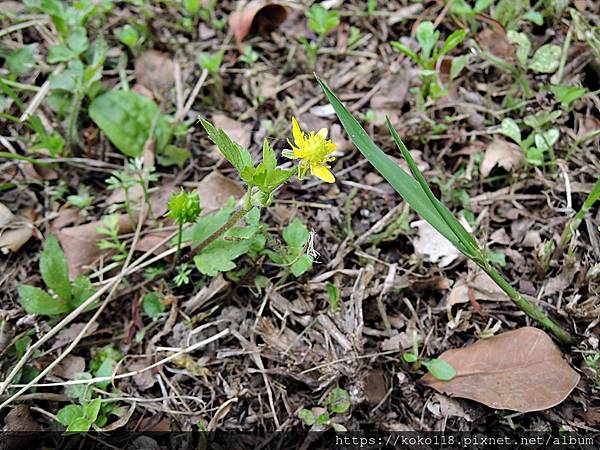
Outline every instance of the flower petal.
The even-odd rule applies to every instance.
[[[327,137],[328,133],[328,129],[326,128],[322,128],[315,134],[325,140]]]
[[[292,131],[293,135],[296,145],[301,146],[304,140],[304,134],[301,130],[299,125],[295,117],[293,115],[292,120]]]
[[[322,180],[328,183],[335,183],[335,177],[332,173],[327,166],[321,165],[316,165],[314,164],[310,166],[312,175],[313,175]]]

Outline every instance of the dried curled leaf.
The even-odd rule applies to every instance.
[[[229,25],[231,30],[235,36],[238,49],[242,53],[242,42],[249,33],[252,28],[256,29],[262,34],[276,29],[287,19],[287,11],[285,7],[277,3],[263,0],[253,0],[243,6],[241,6],[229,16]]]
[[[505,409],[523,412],[539,411],[550,408],[562,402],[576,386],[580,377],[562,357],[561,352],[546,333],[533,327],[525,327],[483,340],[461,349],[453,349],[445,352],[439,357],[452,365],[458,374],[451,381],[441,381],[428,374],[422,377],[421,382],[438,391],[452,396],[474,400],[495,409]]]

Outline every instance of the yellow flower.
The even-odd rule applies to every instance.
[[[307,135],[302,131],[295,117],[292,117],[292,131],[294,140],[294,144],[288,139],[291,150],[284,150],[283,155],[288,158],[293,159],[300,159],[298,177],[301,179],[309,173],[326,182],[331,183],[335,182],[335,178],[331,171],[328,163],[336,159],[330,156],[336,149],[336,145],[332,141],[327,139],[328,130],[324,127],[317,132],[312,131]]]

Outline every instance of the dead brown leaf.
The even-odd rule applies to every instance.
[[[484,178],[488,176],[494,167],[499,166],[503,168],[507,171],[510,171],[518,167],[523,158],[523,154],[521,150],[518,146],[507,141],[501,138],[496,138],[490,143],[486,149],[484,157],[480,167],[481,176]]]
[[[476,270],[478,271],[471,279],[459,279],[454,285],[448,297],[446,306],[449,312],[453,305],[465,303],[469,302],[469,290],[471,290],[476,301],[510,301],[507,296],[488,275],[479,269]]]
[[[515,62],[515,47],[508,41],[506,32],[501,23],[490,17],[478,13],[477,18],[491,25],[490,27],[482,30],[478,35],[476,39],[484,52],[487,52],[507,62]]]
[[[452,263],[455,259],[459,257],[460,253],[448,240],[424,220],[419,220],[411,223],[411,227],[418,229],[417,234],[412,243],[416,253],[421,255],[431,262],[438,262],[440,267],[444,267]]]
[[[207,212],[220,209],[226,205],[229,198],[233,196],[236,200],[240,198],[245,194],[245,189],[236,181],[224,176],[219,171],[213,171],[198,183],[185,183],[186,187],[195,186],[200,198],[200,203],[203,211]]]
[[[156,379],[153,374],[153,375],[152,370],[143,370],[149,366],[153,363],[153,361],[151,357],[138,358],[130,362],[127,365],[128,370],[133,371],[143,370],[143,371],[142,371],[134,375],[133,375],[133,379],[137,387],[142,391],[144,391],[152,387],[156,383]]]
[[[172,59],[167,54],[154,50],[146,50],[135,62],[135,73],[137,82],[152,91],[155,96],[160,98],[165,91],[171,88],[174,84],[174,64]]]
[[[454,397],[467,398],[484,404],[491,408],[512,410],[522,412],[538,411],[550,408],[562,402],[576,386],[580,377],[562,357],[561,352],[546,333],[533,327],[525,327],[482,340],[463,348],[445,351],[440,357],[455,368],[457,376],[449,381],[441,381],[426,373],[420,381],[438,391]]]
[[[278,28],[287,19],[287,10],[283,5],[265,0],[253,0],[248,3],[242,2],[238,7],[229,17],[229,26],[235,37],[238,48],[241,54],[243,52],[242,41],[249,34],[252,28],[261,34],[266,34]]]
[[[67,355],[52,371],[53,374],[59,377],[69,380],[74,380],[77,374],[85,371],[85,360],[83,357],[71,355]]]
[[[34,227],[30,219],[25,212],[15,216],[4,204],[0,203],[0,252],[6,254],[10,252],[16,253],[33,235]]]

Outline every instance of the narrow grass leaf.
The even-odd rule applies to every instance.
[[[456,235],[443,219],[417,181],[409,175],[375,144],[361,126],[324,82],[317,77],[317,79],[329,101],[332,105],[340,121],[354,144],[369,161],[407,202],[421,216],[458,248],[461,244]]]

